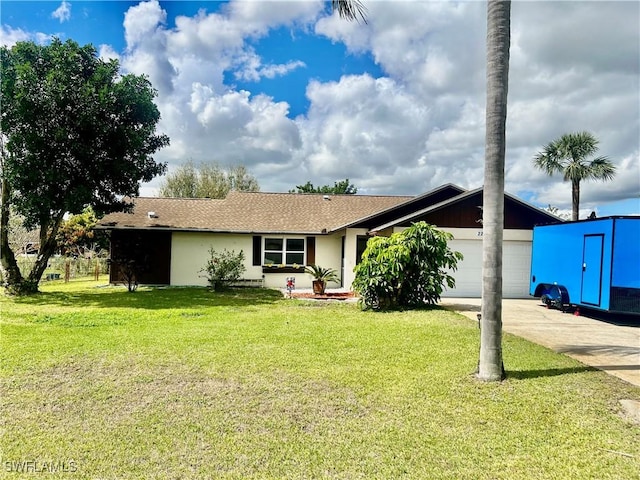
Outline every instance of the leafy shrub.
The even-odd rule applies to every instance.
[[[239,279],[245,271],[244,260],[244,254],[242,250],[238,253],[224,249],[222,252],[217,252],[212,247],[209,251],[210,257],[205,267],[200,271],[206,273],[205,277],[214,291],[220,291],[229,286],[229,284]]]
[[[386,310],[390,309],[418,307],[437,303],[445,287],[454,288],[455,280],[446,270],[455,271],[457,267],[457,262],[463,258],[461,253],[452,251],[446,243],[454,237],[450,234],[439,230],[425,222],[418,222],[402,232],[392,234],[390,237],[374,237],[370,239],[362,256],[362,261],[354,269],[356,275],[352,287],[360,296],[360,302],[363,309]]]

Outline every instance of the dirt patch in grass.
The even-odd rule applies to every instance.
[[[233,375],[211,374],[174,362],[152,365],[136,356],[121,362],[107,362],[78,358],[38,372],[16,385],[5,385],[5,412],[15,418],[24,413],[24,402],[19,401],[17,394],[30,399],[31,410],[54,417],[70,412],[84,412],[84,419],[91,413],[108,420],[100,429],[109,429],[121,425],[134,425],[147,416],[157,414],[173,423],[197,421],[202,424],[213,423],[232,431],[245,431],[253,428],[266,429],[275,422],[306,431],[313,430],[315,425],[344,418],[359,418],[367,414],[367,408],[361,404],[356,394],[351,390],[320,379],[299,378],[287,372],[275,371],[267,375],[244,375],[238,378]]]

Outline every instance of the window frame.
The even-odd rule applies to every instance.
[[[274,272],[287,273],[304,271],[304,267],[307,259],[307,239],[303,236],[280,236],[272,235],[262,237],[262,260],[263,272]],[[270,253],[280,254],[282,259],[282,263],[267,263],[266,256]],[[298,263],[286,263],[287,254],[302,254],[302,262]],[[272,240],[277,240],[282,242],[282,250],[267,249],[267,243]],[[302,241],[302,250],[289,249],[288,240],[295,240]]]

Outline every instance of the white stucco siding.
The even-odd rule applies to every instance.
[[[243,251],[245,258],[245,278],[261,278],[262,268],[252,266],[252,236],[248,235],[214,234],[206,233],[174,232],[172,236],[171,277],[171,284],[176,286],[195,285],[206,285],[207,281],[200,270],[204,268],[210,256],[209,251],[212,247],[216,250]]]
[[[357,236],[366,236],[369,230],[362,228],[359,229],[351,228],[346,230],[345,244],[344,275],[343,284],[344,288],[350,289],[355,276],[354,269],[357,263],[356,252],[357,254]]]
[[[321,267],[334,269],[340,278],[342,277],[341,266],[342,236],[340,235],[331,235],[327,236],[316,236],[316,254],[315,263]],[[329,288],[337,288],[342,285],[339,283],[331,282],[326,286]],[[309,279],[309,287],[311,287],[311,277],[307,275]]]
[[[210,257],[209,250],[213,248],[219,251],[226,249],[230,251],[243,251],[245,255],[245,272],[242,278],[251,279],[264,279],[264,286],[270,288],[285,288],[287,277],[293,276],[296,280],[296,288],[312,288],[312,277],[304,273],[263,273],[262,265],[253,266],[253,236],[246,234],[218,234],[208,233],[174,232],[172,237],[171,284],[176,286],[199,285],[207,285],[206,279],[201,271]],[[341,274],[341,236],[337,235],[316,236],[315,255],[315,263],[320,266],[334,269]],[[327,287],[336,289],[341,284],[332,282]],[[305,236],[290,235],[286,238],[305,238]]]

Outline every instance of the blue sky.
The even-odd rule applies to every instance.
[[[349,54],[344,44],[332,42],[329,38],[319,36],[300,30],[293,33],[290,28],[283,27],[271,31],[268,37],[246,41],[267,63],[284,64],[293,58],[304,58],[304,65],[288,74],[285,82],[282,78],[262,78],[259,82],[235,78],[232,71],[225,72],[225,83],[236,88],[263,93],[272,96],[275,100],[288,102],[290,106],[290,115],[294,117],[303,113],[308,109],[309,103],[305,96],[306,83],[310,77],[321,81],[338,80],[342,75],[368,73],[374,76],[383,75],[381,70],[368,53]],[[1,12],[3,24],[26,31],[51,32],[63,39],[72,39],[81,44],[93,43],[95,47],[106,43],[121,53],[126,47],[122,22],[128,9],[141,2],[116,0],[99,2],[91,1],[68,2],[69,18],[61,21],[61,15],[53,15],[62,3],[57,1],[2,1]],[[195,16],[201,11],[208,13],[220,12],[228,2],[169,1],[159,3],[167,14],[167,25],[174,25],[176,16]]]
[[[10,45],[21,40],[45,42],[52,36],[94,44],[103,58],[118,58],[124,72],[148,75],[159,93],[157,100],[162,116],[159,128],[171,137],[171,146],[156,155],[173,169],[186,161],[244,164],[258,179],[263,191],[286,191],[309,180],[316,184],[329,184],[348,177],[363,194],[418,194],[447,182],[474,189],[482,185],[484,128],[484,64],[485,6],[482,2],[367,1],[368,24],[349,23],[333,16],[324,2],[308,0],[241,2],[149,2],[106,1],[0,2],[0,43]],[[600,215],[640,214],[640,2],[514,2],[512,8],[512,35],[507,142],[506,190],[540,206],[552,205],[570,211],[570,185],[533,169],[532,158],[544,145],[565,133],[588,130],[600,139],[600,154],[607,155],[619,169],[613,183],[582,183],[582,216],[594,210]],[[154,195],[161,178],[142,187],[144,195]]]

